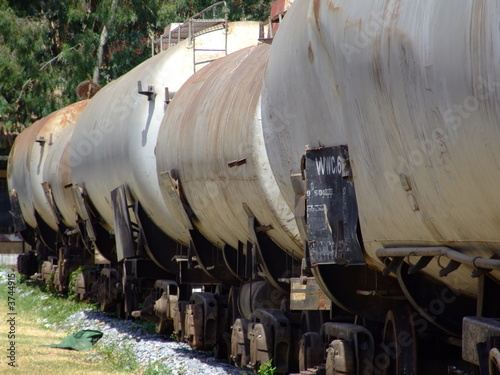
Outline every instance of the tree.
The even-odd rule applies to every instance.
[[[149,39],[151,35],[159,35],[168,23],[181,22],[215,2],[207,0],[0,0],[0,120],[9,131],[19,130],[46,115],[77,100],[75,90],[82,81],[91,79],[102,85],[122,75],[149,57],[151,53]],[[269,6],[269,0],[230,0],[228,4],[231,20],[246,19],[265,19]]]

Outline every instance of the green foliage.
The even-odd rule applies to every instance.
[[[110,366],[112,368],[118,371],[123,372],[133,372],[139,367],[139,363],[137,362],[133,346],[132,344],[120,343],[105,344],[103,341],[99,341],[95,346],[95,350],[99,353],[100,357],[106,361]]]
[[[174,371],[167,366],[167,365],[160,361],[157,361],[148,366],[148,368],[144,371],[143,375],[174,375]]]
[[[0,121],[8,131],[16,131],[60,108],[76,101],[76,88],[78,84],[91,78],[98,63],[97,53],[104,27],[108,30],[108,36],[99,73],[98,83],[103,85],[127,72],[150,56],[150,37],[159,35],[168,23],[181,22],[216,2],[215,0],[17,0],[0,0],[0,106]],[[265,20],[269,12],[269,0],[228,0],[229,20]]]
[[[274,375],[276,370],[276,367],[272,367],[272,360],[269,360],[262,364],[261,364],[257,373],[259,375]]]

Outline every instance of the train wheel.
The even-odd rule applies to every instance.
[[[386,355],[387,362],[383,367],[382,374],[387,375],[409,375],[417,373],[416,358],[416,339],[412,316],[409,308],[394,310],[389,310],[387,314],[383,334],[383,343],[382,348]]]

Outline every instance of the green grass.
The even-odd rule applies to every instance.
[[[107,360],[94,361],[90,358],[103,356],[94,348],[89,352],[83,352],[64,350],[41,346],[59,342],[67,336],[67,332],[51,330],[40,325],[40,318],[45,322],[57,323],[64,320],[75,312],[91,306],[83,304],[76,304],[45,292],[42,286],[22,278],[17,273],[14,283],[14,288],[9,289],[6,273],[2,273],[0,277],[0,333],[0,347],[5,348],[10,341],[5,333],[9,330],[8,319],[15,313],[15,361],[16,367],[9,366],[4,357],[0,361],[0,373],[8,375],[24,375],[28,374],[47,375],[100,375],[119,374],[124,372],[116,370]],[[9,296],[15,300],[15,306],[8,305],[7,301]]]
[[[50,286],[47,286],[39,282],[28,279],[23,276],[18,275],[17,289],[17,293],[19,297],[17,306],[20,311],[27,312],[36,312],[37,316],[47,324],[54,324],[61,323],[75,313],[85,310],[96,310],[95,306],[91,304],[68,300],[65,296],[58,295],[55,291],[51,290]]]
[[[73,374],[117,374],[121,373],[136,374],[143,374],[135,358],[132,346],[119,343],[115,345],[108,345],[98,342],[90,352],[80,352],[42,347],[40,345],[60,342],[69,332],[54,331],[51,325],[58,325],[77,312],[85,310],[97,310],[92,304],[68,300],[66,297],[59,295],[45,285],[26,278],[16,273],[15,288],[15,309],[19,321],[17,331],[19,368],[8,368],[6,364],[1,363],[0,374],[22,374],[35,373],[39,375],[50,374],[60,375]],[[8,309],[7,298],[8,294],[7,279],[2,275],[0,279],[0,319],[5,325]],[[0,335],[0,343],[4,343],[7,338]],[[7,270],[7,267],[0,266],[0,270]]]

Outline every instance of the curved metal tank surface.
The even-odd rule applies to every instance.
[[[47,157],[43,173],[43,179],[50,186],[53,198],[60,214],[63,222],[66,226],[72,228],[76,226],[77,206],[72,189],[66,188],[72,184],[70,164],[70,148],[71,138],[74,131],[75,123],[68,127],[60,134],[59,138],[55,141],[50,153]]]
[[[293,10],[302,9],[316,36],[302,44],[299,56],[286,66],[273,63],[275,55],[271,52],[266,85],[271,106],[280,105],[279,94],[287,91],[279,81],[300,67],[315,63],[319,52],[330,65],[331,69],[317,72],[330,74],[334,77],[327,87],[314,85],[317,91],[331,102],[341,103],[342,114],[332,118],[331,124],[309,121],[302,124],[312,134],[339,132],[337,138],[320,137],[321,143],[328,146],[346,142],[349,147],[364,243],[368,255],[380,270],[383,266],[374,253],[381,247],[422,246],[448,246],[474,257],[500,255],[500,198],[498,194],[500,157],[498,146],[500,139],[499,117],[500,55],[500,2],[466,1],[458,5],[452,0],[418,1],[316,1],[297,3]],[[465,266],[443,278],[438,277],[439,265],[435,261],[423,271],[448,285],[472,295],[477,294],[477,279],[470,278],[472,267]],[[295,12],[290,11],[273,44],[278,51],[284,42],[279,37],[289,40]],[[300,137],[304,132],[296,129],[301,107],[290,104],[285,137],[293,130]],[[291,152],[278,144],[280,153],[275,164],[299,166],[299,159],[290,160]],[[302,137],[302,148],[315,142],[312,137]],[[343,129],[339,130],[335,118],[343,117]],[[492,271],[490,275],[500,281],[500,271]],[[279,124],[270,120],[269,110],[266,119],[275,129]],[[291,61],[291,53],[278,58]],[[306,57],[304,51],[309,44],[311,53]],[[267,143],[271,148],[277,144]]]
[[[276,243],[298,258],[303,252],[293,213],[282,197],[270,168],[264,145],[264,137],[260,115],[260,105],[261,87],[269,50],[268,44],[242,50],[219,60],[195,75],[183,86],[171,104],[161,125],[156,152],[159,173],[170,172],[179,179],[181,188],[194,214],[194,225],[213,243],[219,246],[226,244],[238,248],[238,241],[245,243],[250,240],[248,225],[248,215],[243,207],[245,203],[262,225],[271,225],[273,229],[266,232]],[[174,206],[169,197],[165,197],[168,205]]]
[[[76,122],[89,101],[85,100],[73,104],[57,111],[36,122],[18,136],[9,156],[8,173],[8,179],[9,189],[17,192],[20,205],[26,223],[32,227],[36,227],[35,210],[48,225],[54,229],[58,228],[56,219],[42,184],[44,182],[43,173],[44,165],[54,143],[65,128]]]
[[[331,59],[324,47],[324,37],[320,32],[314,18],[314,5],[312,1],[296,1],[288,11],[273,40],[262,95],[262,119],[265,136],[266,147],[271,163],[272,169],[290,209],[295,210],[296,197],[291,182],[291,174],[301,174],[301,159],[306,147],[314,148],[323,145],[331,146],[346,144],[346,139],[341,108]]]
[[[73,183],[83,187],[109,229],[114,228],[110,192],[122,184],[126,184],[132,195],[140,201],[146,212],[158,225],[162,223],[172,223],[170,229],[187,245],[188,237],[183,228],[177,226],[162,199],[157,175],[154,151],[159,125],[170,100],[181,86],[193,73],[193,57],[192,46],[185,40],[143,63],[125,75],[101,89],[93,99],[75,129],[70,149],[71,166]],[[229,23],[228,46],[229,52],[257,43],[259,26],[257,22]],[[224,31],[218,31],[205,34],[196,38],[196,48],[214,48],[224,44]],[[197,59],[203,60],[221,56],[221,52],[216,55],[206,52],[198,52]],[[143,92],[148,90],[148,86],[152,86],[150,97],[139,94],[139,81]],[[169,98],[165,97],[167,87],[169,92]]]

